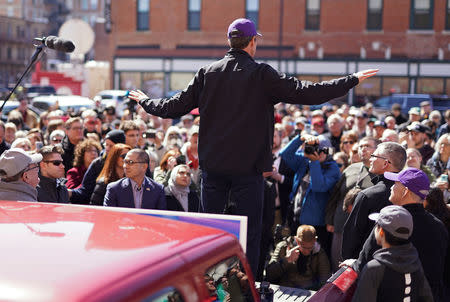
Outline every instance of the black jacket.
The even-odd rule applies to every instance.
[[[41,202],[64,203],[68,203],[69,199],[69,196],[67,188],[60,179],[55,179],[49,178],[39,175],[40,181],[37,187],[36,186],[37,192],[37,201]]]
[[[382,175],[378,175],[379,180],[376,185],[368,188],[360,192],[357,196],[351,213],[344,225],[342,249],[342,255],[343,259],[353,259],[357,258],[362,248],[374,225],[374,222],[369,219],[368,215],[379,211],[386,206],[392,204],[389,200],[390,193],[390,189],[394,182],[386,179]]]
[[[409,211],[412,216],[414,225],[413,232],[410,238],[411,242],[417,250],[426,276],[434,296],[434,301],[448,301],[445,297],[443,281],[443,277],[445,264],[445,259],[448,246],[448,233],[442,222],[433,215],[427,212],[422,204],[405,204],[403,207]],[[374,252],[380,248],[376,242],[373,230],[364,244],[363,248],[355,265],[355,269],[360,271],[364,265],[370,261]]]
[[[10,145],[4,140],[0,143],[0,155],[5,151],[9,149],[10,149]]]
[[[405,298],[409,297],[411,301],[433,301],[433,297],[428,283],[424,275],[423,269],[416,249],[411,243],[389,248],[380,249],[373,254],[374,259],[368,262],[360,275],[357,288],[353,297],[352,302],[356,302],[365,301],[363,302],[405,301]],[[409,275],[410,280],[409,284],[405,284],[405,275]]]
[[[202,171],[232,175],[250,175],[272,170],[272,149],[274,117],[274,104],[281,102],[297,104],[319,104],[331,99],[344,95],[359,82],[357,77],[353,75],[321,83],[302,81],[278,72],[269,65],[255,62],[251,56],[243,50],[231,49],[224,58],[200,69],[185,90],[168,99],[147,99],[139,103],[148,113],[165,118],[177,118],[198,107],[202,120],[199,135],[199,160]]]
[[[62,157],[66,174],[68,170],[69,170],[73,167],[74,155],[75,145],[73,145],[69,140],[67,135],[63,139],[61,144],[64,151],[62,155]]]

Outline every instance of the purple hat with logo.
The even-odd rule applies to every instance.
[[[427,196],[430,187],[430,183],[427,175],[421,170],[414,168],[409,168],[404,170],[399,173],[385,172],[384,175],[385,178],[394,181],[398,181],[401,183],[411,191],[423,199]]]
[[[255,24],[251,21],[251,20],[243,18],[242,18],[234,20],[229,26],[228,31],[228,38],[248,37],[252,37],[257,35],[259,36],[263,36],[257,32]]]

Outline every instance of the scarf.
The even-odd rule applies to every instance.
[[[176,179],[178,172],[178,171],[181,166],[182,165],[178,165],[173,168],[171,174],[168,184],[168,186],[169,190],[172,194],[180,203],[183,208],[187,213],[188,209],[188,195],[190,191],[189,186],[190,184],[186,187],[181,186],[176,183]]]

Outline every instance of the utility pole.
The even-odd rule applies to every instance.
[[[278,54],[278,70],[281,71],[282,50],[283,38],[283,29],[284,9],[284,0],[280,0],[280,4],[279,21],[279,27]]]

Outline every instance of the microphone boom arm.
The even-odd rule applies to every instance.
[[[4,106],[14,92],[21,82],[22,80],[29,71],[34,64],[38,59],[40,54],[43,50],[44,49],[44,45],[38,45],[33,55],[32,56],[30,61],[27,67],[19,79],[14,87],[9,94],[5,99],[1,107],[0,108],[0,114],[2,111]]]

